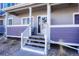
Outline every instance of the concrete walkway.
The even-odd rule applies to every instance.
[[[36,53],[28,51],[22,50],[21,49],[14,54],[14,55],[19,56],[43,56],[43,55]]]

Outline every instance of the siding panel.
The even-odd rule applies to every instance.
[[[79,27],[69,27],[71,28],[67,27],[69,28],[51,28],[51,34],[50,32],[51,36],[51,40],[58,42],[61,38],[63,41],[63,42],[68,43],[74,43],[79,44]]]
[[[21,36],[21,33],[28,27],[26,26],[19,26],[15,27],[7,27],[7,35],[17,36]]]
[[[4,33],[5,31],[5,27],[2,25],[0,25],[0,33]]]

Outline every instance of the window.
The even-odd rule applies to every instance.
[[[3,6],[3,3],[0,3],[0,7],[2,10]]]
[[[23,18],[22,20],[22,24],[29,24],[29,18]]]
[[[1,8],[1,2],[0,4],[0,10]]]
[[[3,20],[0,20],[0,25],[3,25]]]
[[[7,6],[7,3],[4,3],[4,8],[8,7]]]
[[[12,25],[12,19],[9,19],[9,25]]]
[[[15,5],[15,3],[3,3],[4,8],[9,7]]]
[[[48,22],[47,21],[47,17],[42,17],[43,24],[44,23]]]
[[[74,17],[74,22],[75,24],[79,24],[79,14],[75,14]]]

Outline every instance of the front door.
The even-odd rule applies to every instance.
[[[44,33],[45,25],[47,22],[47,16],[38,16],[37,19],[38,23],[37,28],[37,33],[42,34]]]

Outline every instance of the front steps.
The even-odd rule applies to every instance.
[[[24,50],[35,52],[41,54],[45,55],[45,40],[44,35],[33,35],[28,38],[30,39],[24,38],[25,41],[26,39],[25,45],[21,48]]]

